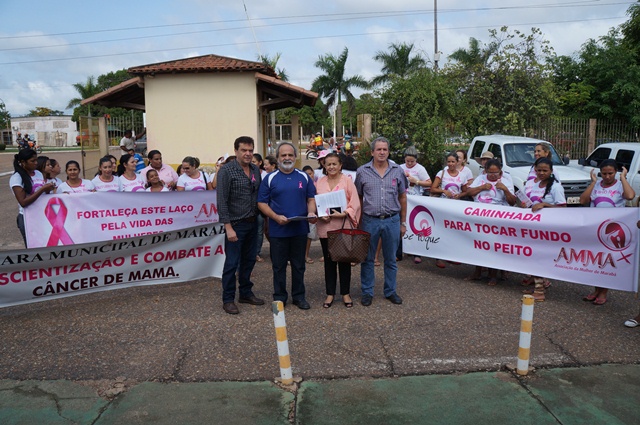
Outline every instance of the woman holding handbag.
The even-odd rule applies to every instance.
[[[344,190],[347,202],[346,211],[332,210],[329,215],[318,219],[317,230],[323,252],[326,290],[327,298],[323,304],[323,308],[329,308],[333,303],[336,291],[338,272],[340,277],[340,291],[345,307],[350,308],[354,305],[350,295],[351,266],[350,262],[334,262],[329,255],[329,247],[327,233],[329,231],[341,229],[347,218],[353,226],[357,227],[357,220],[360,215],[361,205],[355,185],[351,179],[342,173],[342,161],[338,154],[330,153],[325,158],[324,177],[320,178],[316,184],[317,195]]]

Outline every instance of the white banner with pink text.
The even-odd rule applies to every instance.
[[[181,192],[101,192],[70,194],[44,195],[25,209],[25,223],[28,248],[69,245],[142,236],[219,222],[216,191],[183,191]]]
[[[225,233],[223,224],[215,223],[202,226],[131,238],[67,246],[57,246],[23,250],[0,252],[0,307],[4,307],[108,290],[137,286],[182,282],[209,277],[221,277],[225,259],[224,250]]]
[[[637,224],[639,217],[637,208],[545,208],[535,213],[527,209],[420,196],[408,196],[407,229],[403,242],[403,249],[405,253],[482,266],[589,285],[634,292],[638,291],[638,231]]]

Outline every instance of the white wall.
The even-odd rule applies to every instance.
[[[258,144],[258,108],[254,73],[232,73],[181,74],[145,76],[145,96],[148,151],[156,148],[162,152],[163,162],[175,166],[181,163],[184,156],[194,156],[199,158],[202,165],[213,165],[218,158],[226,153],[233,155],[233,141],[240,136],[251,136]]]
[[[15,146],[17,133],[21,132],[23,136],[27,134],[34,139],[42,146],[76,146],[76,137],[78,134],[76,123],[71,120],[72,116],[49,116],[45,117],[31,117],[11,118],[12,141]]]

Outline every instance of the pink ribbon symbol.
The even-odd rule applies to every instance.
[[[74,243],[64,227],[64,223],[67,216],[67,209],[63,201],[59,198],[51,198],[48,202],[45,208],[45,216],[52,226],[52,231],[46,246],[57,246],[59,241],[61,241],[63,245],[72,245]],[[59,206],[58,212],[54,211],[54,206]]]
[[[304,188],[302,187],[302,183],[303,182],[299,181],[299,189],[300,189]]]
[[[256,181],[255,177],[256,176],[252,174],[252,176],[251,181],[254,182]]]

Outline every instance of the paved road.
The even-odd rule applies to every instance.
[[[222,381],[271,381],[280,374],[270,304],[260,307],[240,305],[241,314],[232,317],[222,311],[220,280],[214,278],[180,284],[124,289],[8,308],[0,309],[0,380],[71,380],[96,387],[101,395],[120,382],[127,388],[144,381],[170,383]],[[317,261],[321,251],[316,241],[311,250],[316,262],[307,266],[306,281],[311,310],[303,311],[287,305],[286,318],[294,374],[306,380],[392,378],[424,374],[504,370],[505,365],[516,360],[520,322],[521,275],[513,272],[509,280],[491,288],[485,282],[470,282],[462,279],[473,271],[471,266],[461,265],[438,270],[429,259],[418,266],[407,260],[400,262],[398,291],[406,302],[395,306],[381,296],[381,270],[377,268],[376,294],[372,307],[360,306],[359,267],[353,267],[354,308],[348,310],[337,301],[329,310],[321,308],[324,297],[323,264]],[[554,282],[545,303],[535,304],[531,364],[536,367],[578,367],[611,363],[630,364],[639,362],[640,331],[623,327],[622,322],[637,313],[638,303],[632,294],[611,290],[608,304],[597,307],[580,299],[590,288],[565,282]],[[8,189],[8,176],[0,177],[0,213],[7,218],[0,223],[3,250],[22,246],[15,224],[17,206]],[[254,273],[257,295],[270,299],[272,276],[266,241],[263,254],[267,261],[258,264]],[[0,171],[6,166],[4,155],[0,155]]]

